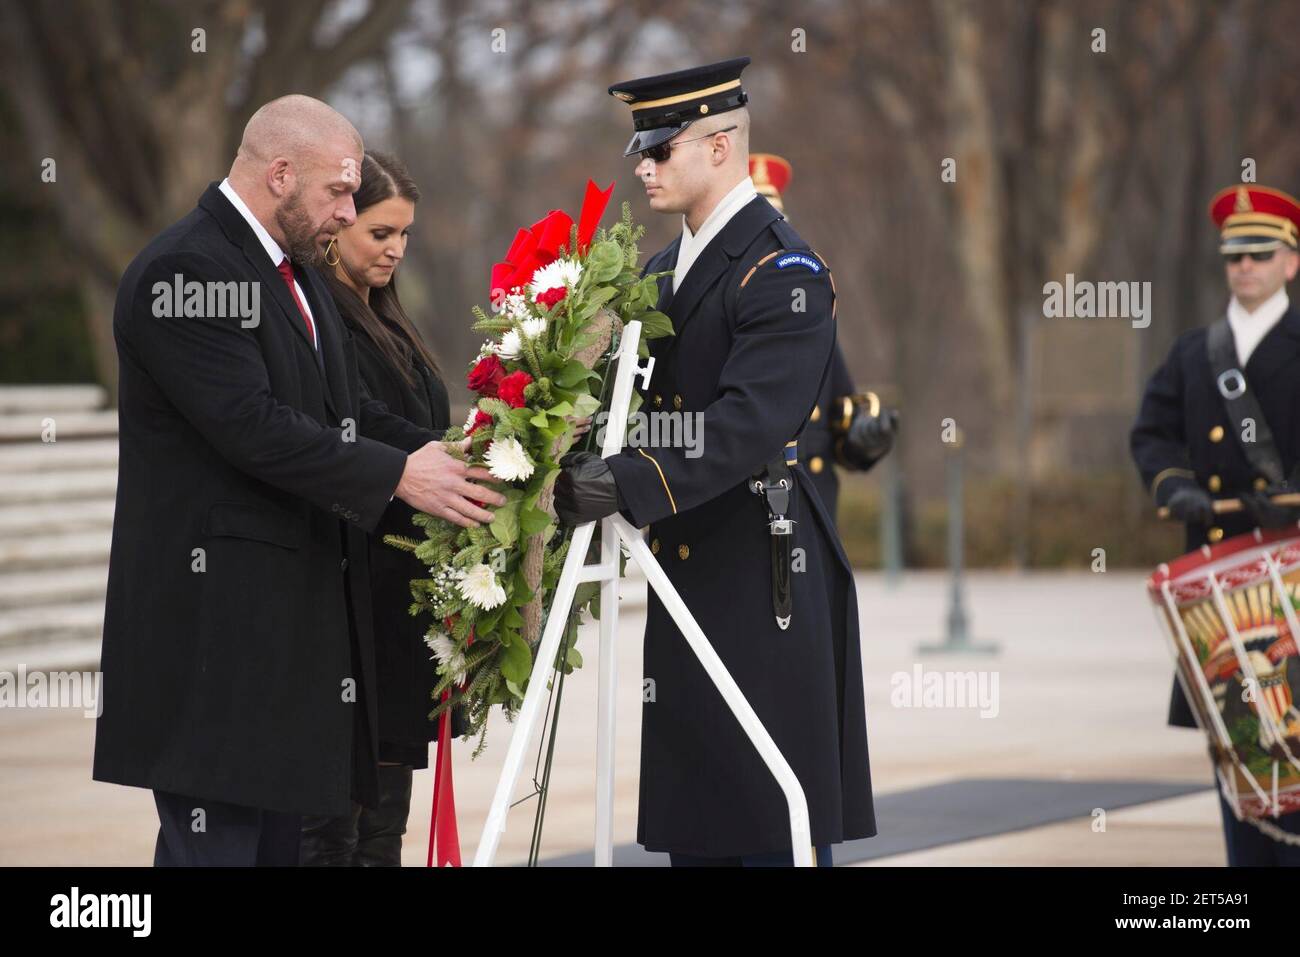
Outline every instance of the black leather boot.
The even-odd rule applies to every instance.
[[[357,841],[352,863],[358,866],[369,867],[384,866],[401,867],[402,837],[406,830],[412,791],[413,769],[406,765],[380,765],[379,770],[379,807],[375,809],[362,808],[357,825]]]
[[[351,813],[340,817],[303,816],[300,850],[300,866],[352,866],[358,839],[358,819],[362,806],[353,801]]]

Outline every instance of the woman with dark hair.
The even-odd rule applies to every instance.
[[[411,602],[408,580],[426,575],[428,570],[412,555],[384,544],[384,534],[413,535],[412,508],[395,498],[369,540],[370,604],[376,642],[379,756],[379,806],[372,810],[354,802],[351,814],[340,818],[305,817],[300,860],[303,865],[401,866],[401,844],[409,812],[413,769],[428,767],[428,743],[436,736],[437,724],[427,718],[434,706],[431,693],[436,680],[435,665],[423,640],[424,625],[406,612]],[[422,427],[438,430],[449,428],[449,399],[435,360],[404,311],[397,293],[395,274],[404,255],[419,193],[406,168],[394,156],[366,151],[355,197],[356,223],[342,230],[325,255],[329,267],[321,273],[355,342],[359,372],[364,388],[393,412]]]

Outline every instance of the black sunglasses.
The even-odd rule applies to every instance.
[[[642,159],[648,158],[659,164],[667,162],[670,158],[672,149],[677,146],[709,138],[718,134],[732,131],[738,128],[736,124],[705,135],[686,140],[676,141],[670,141],[642,150],[639,154]]]
[[[1241,262],[1244,257],[1248,255],[1254,262],[1265,262],[1270,261],[1274,256],[1277,250],[1268,250],[1268,251],[1245,253],[1228,253],[1222,255],[1225,261],[1232,264],[1237,264]]]

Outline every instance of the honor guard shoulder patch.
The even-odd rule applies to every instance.
[[[806,253],[795,252],[783,255],[775,261],[775,267],[782,270],[791,267],[805,267],[815,274],[819,274],[825,267],[813,256]]]

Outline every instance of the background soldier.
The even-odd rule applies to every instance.
[[[837,341],[829,373],[824,380],[817,402],[800,437],[800,456],[832,520],[837,520],[839,479],[835,465],[848,470],[866,472],[892,449],[898,422],[897,409],[883,408],[876,393],[857,391],[840,347]],[[783,195],[792,177],[792,166],[787,160],[774,154],[753,153],[749,161],[750,174],[758,193],[784,214]]]
[[[1158,506],[1167,506],[1172,516],[1186,523],[1188,551],[1261,527],[1276,528],[1297,521],[1297,510],[1271,504],[1270,495],[1295,487],[1296,467],[1300,457],[1300,314],[1290,305],[1284,284],[1296,276],[1300,204],[1285,192],[1245,184],[1223,190],[1213,200],[1209,213],[1220,230],[1227,283],[1233,293],[1225,315],[1211,325],[1182,334],[1149,382],[1130,438],[1133,457]],[[1227,802],[1220,796],[1229,865],[1300,864],[1300,846],[1272,839],[1247,821],[1238,821]],[[1195,718],[1176,680],[1168,716],[1171,726],[1196,727]],[[1300,835],[1300,811],[1268,822],[1283,831]],[[1214,499],[1239,498],[1244,507],[1242,512],[1215,514]],[[1242,395],[1229,381],[1227,394],[1221,391],[1222,375],[1244,372]],[[1250,433],[1243,425],[1243,418],[1255,419]],[[1240,409],[1236,403],[1252,402],[1251,410]]]

